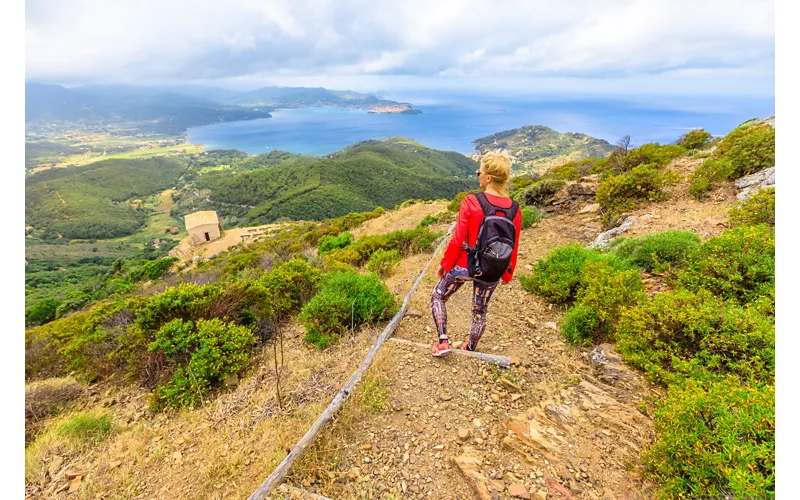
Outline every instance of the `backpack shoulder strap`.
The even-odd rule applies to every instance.
[[[512,206],[507,209],[502,209],[506,212],[505,213],[509,220],[513,222],[519,209],[519,205],[517,201],[513,200],[512,201]]]
[[[490,215],[495,215],[498,211],[503,213],[510,221],[513,221],[519,208],[519,204],[513,199],[511,207],[505,208],[499,207],[489,202],[484,192],[479,192],[475,194],[476,198],[480,204],[485,216]]]
[[[496,207],[488,201],[488,199],[483,191],[474,194],[481,207],[485,216],[490,215],[495,215]]]

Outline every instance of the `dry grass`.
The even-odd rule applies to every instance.
[[[272,366],[272,348],[268,347],[256,355],[252,370],[235,389],[221,392],[199,409],[152,414],[146,408],[147,392],[129,390],[139,393],[108,409],[118,429],[111,437],[91,448],[74,448],[53,430],[69,417],[58,417],[49,423],[46,431],[30,446],[26,456],[26,491],[33,498],[66,498],[66,491],[55,491],[69,482],[64,475],[55,476],[48,474],[48,465],[59,456],[71,468],[85,473],[80,489],[82,495],[109,498],[129,498],[140,495],[149,498],[240,498],[248,496],[274,468],[316,419],[336,391],[353,372],[374,338],[375,330],[368,328],[324,351],[318,351],[302,342],[302,326],[293,322],[284,327],[286,366],[283,371],[284,409],[277,408],[274,390],[275,376]]]
[[[432,216],[446,210],[447,206],[449,202],[433,202],[431,203],[416,203],[396,211],[389,211],[379,217],[367,221],[350,231],[356,239],[368,235],[372,235],[383,234],[395,231],[413,229],[420,223],[425,216]]]

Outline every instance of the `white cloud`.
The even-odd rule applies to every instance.
[[[731,75],[731,69],[745,79],[774,78],[774,3],[767,0],[574,0],[560,2],[483,0],[408,0],[401,2],[302,0],[231,0],[227,1],[157,0],[27,0],[26,25],[26,78],[35,81],[161,81],[304,78],[349,78],[355,82],[371,75],[404,75],[422,77],[491,79],[570,78],[631,78],[654,74],[693,72]]]

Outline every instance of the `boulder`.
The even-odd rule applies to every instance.
[[[637,218],[633,216],[628,216],[620,225],[598,235],[596,239],[587,248],[602,248],[608,245],[612,239],[626,231],[637,222]]]
[[[744,200],[762,188],[771,187],[775,186],[775,167],[771,167],[734,181],[734,186],[741,191],[737,195],[737,199]]]

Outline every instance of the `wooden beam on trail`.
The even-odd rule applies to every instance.
[[[479,352],[465,350],[452,348],[451,352],[457,355],[470,357],[503,367],[509,368],[512,363],[509,357],[501,355],[496,355]],[[432,347],[429,345],[398,338],[391,338],[390,341],[418,347],[428,350]]]
[[[278,491],[289,495],[291,499],[304,500],[332,500],[331,498],[327,497],[285,484],[281,484],[278,488]]]
[[[279,485],[295,461],[303,456],[315,439],[318,433],[332,420],[334,415],[350,395],[373,360],[378,351],[386,340],[395,330],[404,316],[412,297],[430,264],[444,245],[455,228],[454,223],[445,234],[426,265],[419,273],[413,285],[405,297],[400,309],[377,338],[357,369],[348,381],[336,395],[317,420],[284,459],[256,490],[249,498],[249,500],[264,500],[274,488]]]

